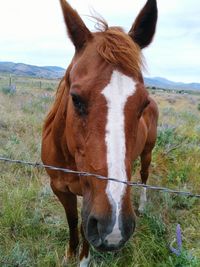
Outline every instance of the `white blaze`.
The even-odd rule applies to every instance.
[[[102,92],[106,99],[108,109],[105,140],[107,147],[107,157],[108,177],[111,177],[121,179],[127,182],[127,177],[125,163],[126,148],[125,139],[125,120],[124,111],[125,107],[128,97],[134,94],[136,90],[136,84],[133,79],[117,71],[114,71],[111,77],[110,83],[106,86]],[[109,180],[106,190],[110,203],[113,208],[114,216],[116,220],[112,231],[106,238],[109,244],[118,244],[122,238],[120,229],[119,228],[119,218],[121,207],[121,200],[125,192],[125,185],[110,181]]]

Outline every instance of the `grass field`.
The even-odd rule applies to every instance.
[[[44,171],[23,166],[0,163],[0,266],[5,267],[20,266],[18,267],[33,266],[42,267],[61,266],[62,259],[68,239],[68,230],[63,209],[49,187],[48,178]],[[119,253],[100,253],[92,250],[92,256],[91,267],[104,267],[108,266],[117,267],[131,266],[138,267],[200,267],[200,200],[196,199],[149,191],[148,195],[149,203],[143,216],[138,216],[136,232],[128,243]],[[198,108],[200,104],[200,95],[185,95],[153,91],[153,95],[159,106],[160,114],[157,145],[154,151],[149,184],[157,185],[200,193],[200,112]],[[57,81],[42,80],[42,86],[40,86],[40,80],[24,78],[18,80],[16,93],[11,93],[6,89],[9,77],[1,76],[0,87],[0,156],[31,161],[40,161],[40,149],[42,122],[49,107],[52,102]],[[183,242],[180,256],[173,255],[168,248],[171,243],[176,248],[175,237],[177,224],[181,224]],[[133,204],[137,210],[139,198],[139,189],[132,188]],[[135,162],[133,169],[133,180],[137,181],[139,177],[139,163]]]

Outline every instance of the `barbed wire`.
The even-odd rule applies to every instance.
[[[190,197],[200,198],[200,194],[197,194],[190,192],[175,190],[164,187],[148,185],[142,183],[129,181],[125,181],[120,179],[108,177],[88,172],[84,172],[72,170],[70,169],[57,167],[36,162],[31,162],[20,160],[15,160],[7,158],[1,157],[0,156],[0,161],[2,161],[8,163],[18,164],[23,165],[27,165],[36,168],[44,168],[57,171],[61,171],[65,173],[76,175],[80,176],[78,177],[91,176],[101,180],[105,180],[119,183],[124,184],[128,186],[140,187],[148,189],[153,190],[159,191],[167,193],[180,195]]]

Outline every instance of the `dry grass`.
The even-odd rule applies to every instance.
[[[0,164],[0,265],[5,267],[12,266],[61,266],[61,262],[68,236],[63,209],[51,191],[45,172],[22,166]],[[174,267],[200,266],[200,201],[196,199],[177,196],[155,192],[148,192],[149,202],[144,215],[137,220],[137,229],[134,235],[122,251],[115,254],[109,253],[99,253],[93,250],[91,266],[113,266]],[[180,95],[157,92],[153,95],[159,105],[160,113],[158,141],[154,153],[149,183],[168,187],[188,190],[199,193],[200,183],[200,112],[198,108],[200,97],[193,95]],[[40,161],[40,152],[41,130],[43,119],[52,100],[53,93],[47,89],[31,88],[31,82],[30,87],[18,89],[16,94],[11,95],[0,92],[0,108],[1,112],[0,123],[0,155],[5,157],[18,158],[25,160]],[[181,226],[183,235],[183,248],[181,256],[177,257],[170,252],[169,245],[175,238],[175,229],[178,222]],[[137,208],[139,191],[133,188],[133,205]],[[133,176],[138,178],[138,168]]]

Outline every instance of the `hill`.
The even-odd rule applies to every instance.
[[[59,78],[63,76],[65,71],[66,70],[60,67],[52,66],[39,67],[39,66],[30,65],[22,63],[4,62],[0,62],[0,72],[5,73],[11,73],[18,76],[28,76],[40,78],[51,78],[49,79]]]
[[[169,89],[173,89],[178,90],[176,89],[191,90],[200,90],[200,83],[192,83],[174,82],[164,78],[158,77],[154,77],[156,78],[145,78],[145,83],[147,86],[161,88]]]
[[[47,66],[41,67],[22,63],[4,62],[0,62],[0,72],[3,73],[10,73],[19,76],[23,76],[41,78],[53,79],[60,78],[64,75],[65,71],[63,68],[55,66]],[[154,78],[145,78],[145,82],[146,86],[168,89],[173,89],[194,90],[200,90],[200,83],[190,83],[174,82],[166,79],[164,78],[156,77]]]

